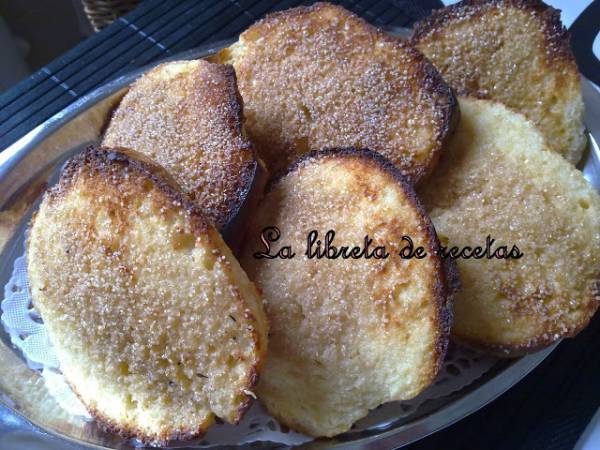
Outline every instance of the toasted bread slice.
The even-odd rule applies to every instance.
[[[442,74],[445,80],[460,94],[467,94],[499,101],[523,114],[540,128],[549,147],[574,164],[580,160],[586,143],[583,120],[584,109],[580,86],[580,77],[574,57],[570,49],[568,33],[560,22],[560,12],[537,0],[470,0],[436,11],[428,18],[416,25],[412,40],[413,44],[426,55]]]
[[[44,321],[65,377],[92,415],[106,427],[127,436],[134,436],[147,443],[162,444],[171,439],[187,439],[201,434],[214,420],[215,415],[231,423],[237,422],[249,405],[267,344],[267,323],[258,293],[218,234],[193,203],[180,194],[156,167],[116,151],[91,149],[71,160],[63,171],[59,184],[47,193],[31,225],[28,243],[28,267],[32,298]]]
[[[262,193],[261,176],[252,145],[243,132],[243,119],[242,102],[237,89],[233,67],[213,64],[203,60],[166,62],[144,74],[131,87],[113,114],[103,139],[103,145],[110,147],[126,147],[142,153],[164,167],[196,202],[208,218],[226,235],[236,230],[229,230],[228,226],[238,213],[245,202],[251,202]]]
[[[460,97],[462,120],[438,168],[420,192],[424,205],[430,214],[443,245],[462,247],[486,246],[487,235],[496,240],[492,248],[516,245],[524,255],[519,259],[458,259],[462,290],[456,297],[454,334],[460,339],[501,355],[514,356],[538,349],[566,336],[573,336],[587,325],[600,303],[600,198],[579,171],[554,152],[545,149],[543,135],[524,117],[495,102]]]
[[[413,191],[392,164],[373,151],[333,150],[308,154],[270,188],[253,219],[241,260],[243,266],[262,291],[271,328],[269,353],[257,390],[259,398],[273,415],[286,425],[313,436],[332,436],[348,430],[353,423],[383,402],[413,398],[435,378],[445,353],[449,329],[448,284],[441,260],[432,254],[437,245],[437,237],[429,220],[424,214]],[[333,246],[365,246],[365,234],[373,240],[367,255],[377,246],[384,245],[390,256],[385,259],[364,256],[357,259],[310,259],[305,255],[308,232],[316,229],[323,248],[326,232],[331,229],[336,233]],[[260,238],[263,227],[277,226],[281,234],[280,240],[273,244],[272,253],[289,244],[297,255],[291,259],[256,259],[254,253],[265,250]],[[415,246],[421,246],[431,255],[423,259],[403,259],[397,254],[406,243],[401,238],[409,235]]]
[[[240,91],[245,103],[248,132],[269,169],[275,174],[281,173],[302,153],[328,147],[367,147],[388,157],[411,182],[415,182],[430,172],[437,162],[442,146],[458,118],[455,99],[451,91],[428,61],[411,46],[397,38],[387,35],[341,7],[325,3],[321,3],[308,7],[300,7],[269,15],[242,33],[237,43],[219,53],[215,59],[235,66]]]

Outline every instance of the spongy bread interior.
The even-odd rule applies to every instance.
[[[340,151],[309,157],[273,186],[266,196],[250,227],[248,243],[240,262],[262,291],[271,327],[269,355],[258,388],[259,399],[276,418],[293,428],[315,436],[332,436],[348,430],[354,422],[383,402],[414,397],[434,379],[444,354],[448,323],[444,273],[436,255],[422,259],[402,259],[397,254],[404,245],[403,235],[409,235],[416,246],[423,246],[431,255],[436,239],[428,220],[422,214],[411,191],[396,178],[397,171],[376,154]],[[364,246],[365,234],[374,240],[370,246],[384,245],[391,256],[386,259],[364,258],[308,259],[305,255],[307,234],[317,229],[322,245],[328,229],[336,230],[334,246]],[[252,253],[264,250],[260,239],[261,231],[267,226],[277,226],[282,234],[279,241],[273,244],[273,254],[283,245],[290,245],[297,256],[291,259],[255,259]]]
[[[511,356],[530,351],[553,342],[560,337],[574,335],[586,325],[598,307],[599,301],[598,287],[600,272],[600,198],[581,173],[559,155],[546,149],[542,134],[523,116],[496,102],[460,97],[462,116],[461,123],[436,171],[419,193],[433,221],[443,246],[485,246],[487,235],[496,240],[494,247],[516,245],[524,255],[521,259],[458,259],[462,289],[455,300],[455,322],[453,331],[458,337],[498,353]]]
[[[259,153],[273,174],[280,175],[299,156],[313,150],[335,147],[368,148],[381,153],[392,161],[411,182],[416,182],[433,170],[443,144],[458,118],[454,95],[430,63],[408,43],[386,34],[340,6],[327,3],[319,3],[308,7],[300,7],[269,15],[241,34],[238,42],[211,58],[235,66],[240,92],[244,100],[247,129]]]
[[[101,423],[123,434],[136,436],[146,442],[164,443],[168,439],[196,436],[206,429],[216,416],[235,423],[248,406],[266,348],[267,325],[258,294],[217,232],[193,206],[160,178],[146,172],[146,167],[116,153],[107,156],[91,151],[71,162],[58,185],[45,198],[32,223],[28,245],[29,276],[34,304],[39,309],[60,362],[62,372],[85,405]]]
[[[237,89],[235,74],[232,67],[210,63],[204,60],[183,60],[164,63],[148,71],[133,83],[112,116],[103,139],[103,145],[111,147],[126,147],[142,153],[167,170],[177,182],[196,202],[203,212],[221,231],[233,220],[247,198],[257,193],[252,190],[257,165],[252,144],[245,135],[243,129],[243,105]]]
[[[568,33],[560,21],[560,12],[539,1],[522,1],[504,0],[491,2],[478,0],[471,2],[463,2],[435,12],[432,16],[416,26],[413,42],[431,61],[442,74],[445,80],[461,95],[478,95],[498,101],[523,114],[539,128],[544,136],[548,147],[562,155],[574,165],[580,160],[586,144],[583,119],[584,107],[580,85],[580,75],[570,46]]]

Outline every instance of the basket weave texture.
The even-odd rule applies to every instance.
[[[115,20],[135,8],[140,2],[140,0],[81,0],[82,2],[84,12],[93,27],[94,31],[99,31],[109,25]]]

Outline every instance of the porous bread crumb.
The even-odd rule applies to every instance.
[[[66,379],[93,416],[110,429],[138,438],[147,443],[162,444],[171,439],[188,439],[202,433],[214,420],[215,415],[233,423],[237,422],[251,401],[248,391],[255,383],[266,350],[267,326],[259,295],[219,235],[186,199],[148,170],[148,166],[117,153],[91,150],[68,164],[58,185],[44,199],[31,225],[28,247],[28,267],[32,298],[43,319]]]
[[[436,12],[416,25],[412,43],[427,56],[442,74],[444,78],[459,94],[472,95],[499,101],[523,114],[540,128],[548,146],[574,164],[580,160],[586,144],[583,119],[584,108],[580,85],[580,77],[575,59],[570,48],[568,33],[560,21],[560,12],[539,1],[507,0],[485,1],[474,0],[453,5]]]
[[[312,150],[350,146],[378,151],[387,157],[414,183],[427,174],[435,165],[443,144],[457,118],[456,103],[453,94],[426,59],[405,42],[383,33],[348,11],[338,6],[321,3],[307,8],[301,7],[269,15],[241,34],[239,41],[212,59],[234,65],[237,74],[239,89],[244,100],[248,132],[259,153],[274,174],[281,173],[300,155]]]
[[[222,228],[235,216],[245,197],[249,194],[256,164],[251,142],[244,136],[242,105],[236,86],[235,73],[230,66],[216,65],[202,60],[166,62],[141,76],[131,87],[112,116],[103,140],[104,146],[129,148],[144,154],[167,169],[181,187],[186,190],[217,227]]]
[[[411,189],[399,181],[379,155],[344,151],[312,155],[271,187],[250,225],[247,240],[240,262],[262,292],[271,327],[269,353],[257,390],[258,397],[271,413],[284,424],[313,436],[332,436],[348,430],[353,423],[383,402],[412,398],[424,389],[435,377],[445,353],[449,316],[445,276],[439,258],[433,255],[424,259],[403,260],[397,254],[405,243],[401,241],[402,235],[409,235],[417,246],[422,246],[431,254],[437,242],[429,221],[421,212]],[[307,233],[317,229],[321,240],[330,228],[337,232],[333,245],[363,245],[366,233],[374,240],[372,246],[385,245],[390,255],[387,259],[309,259],[305,256]],[[273,255],[282,245],[290,245],[296,256],[292,259],[254,259],[253,253],[264,250],[259,235],[266,226],[277,226],[281,233],[280,240],[272,245]]]
[[[485,245],[487,234],[497,241],[495,245],[517,245],[525,256],[517,260],[480,259],[458,260],[462,289],[455,299],[455,320],[453,332],[458,338],[505,356],[512,356],[535,350],[566,336],[573,336],[586,326],[600,304],[600,197],[579,172],[558,155],[546,149],[543,137],[532,123],[498,103],[460,97],[462,119],[444,157],[426,185],[418,192],[431,217],[443,245],[459,247]]]

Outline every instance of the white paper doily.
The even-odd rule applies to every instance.
[[[29,367],[41,371],[46,387],[62,408],[72,415],[87,420],[92,420],[83,405],[73,393],[60,371],[59,364],[40,316],[32,305],[29,293],[26,258],[22,256],[15,260],[12,275],[4,290],[4,299],[0,305],[2,312],[1,321],[12,342],[22,353]],[[405,418],[415,413],[424,402],[446,396],[463,388],[482,376],[498,361],[494,358],[486,356],[469,349],[454,346],[449,353],[435,382],[416,398],[405,402],[394,402],[382,405],[356,424],[349,433],[361,432],[367,429],[385,428],[399,419]],[[212,426],[199,444],[208,446],[221,445],[238,445],[261,441],[267,441],[291,446],[309,442],[311,438],[283,427],[273,418],[267,414],[256,401],[239,425],[219,424]]]

